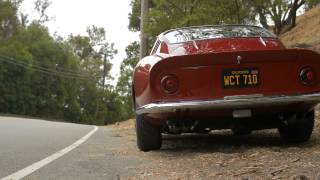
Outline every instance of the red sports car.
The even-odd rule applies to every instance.
[[[160,149],[162,141],[162,133],[174,134],[189,133],[206,133],[216,129],[231,129],[234,134],[248,134],[253,130],[273,128],[278,128],[281,137],[287,142],[302,142],[307,141],[312,133],[314,122],[314,108],[320,100],[320,55],[313,51],[302,49],[286,49],[275,35],[260,27],[243,25],[224,25],[222,26],[207,26],[180,28],[167,31],[159,35],[150,55],[140,60],[134,71],[133,82],[133,97],[136,115],[136,123],[137,145],[140,150],[145,151]]]

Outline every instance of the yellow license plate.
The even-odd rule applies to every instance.
[[[222,72],[222,84],[224,88],[246,88],[255,87],[259,86],[260,82],[260,77],[259,70],[256,68],[243,68],[239,69],[224,69]]]

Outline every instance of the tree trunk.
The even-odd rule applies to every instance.
[[[305,1],[303,0],[299,2],[299,0],[294,0],[294,3],[293,3],[287,18],[282,22],[283,26],[284,27],[286,27],[279,33],[284,33],[290,30],[296,26],[296,21],[297,11],[304,3],[305,5]]]
[[[241,24],[240,10],[240,8],[238,0],[235,0],[236,9],[237,17],[237,23],[240,24]]]
[[[149,9],[149,0],[141,0],[141,15],[140,32],[141,30],[140,39],[140,59],[141,59],[147,55],[147,44],[148,38],[145,32],[144,31],[144,22]]]

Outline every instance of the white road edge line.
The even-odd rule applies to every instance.
[[[17,180],[21,179],[45,166],[59,158],[71,151],[79,146],[91,137],[98,129],[98,127],[94,125],[94,129],[90,131],[90,132],[80,139],[71,145],[59,151],[54,154],[31,165],[6,177],[5,177],[0,180]]]

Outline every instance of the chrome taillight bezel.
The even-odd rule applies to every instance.
[[[179,80],[177,76],[173,74],[169,74],[171,75],[167,75],[161,78],[160,86],[162,91],[163,92],[168,95],[172,95],[176,94],[179,90]],[[174,82],[174,87],[168,88],[170,87],[166,87],[166,81],[167,81],[170,80]]]
[[[317,79],[316,77],[316,73],[313,68],[308,66],[308,67],[301,68],[299,75],[299,78],[301,82],[305,85],[313,85],[315,84]],[[312,77],[313,75],[312,79],[308,79],[308,73],[312,73]]]

